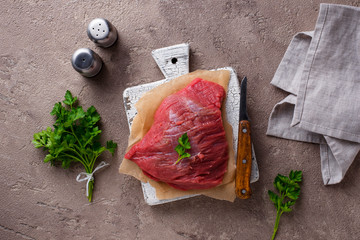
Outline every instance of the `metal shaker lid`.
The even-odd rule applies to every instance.
[[[113,45],[117,39],[118,37],[116,28],[107,20],[103,18],[96,18],[91,21],[88,26],[87,32],[88,36],[97,46],[104,47],[109,47]]]
[[[72,56],[71,60],[73,68],[78,72],[84,76],[89,77],[95,76],[95,75],[99,73],[102,67],[102,61],[100,57],[94,52],[90,49],[86,48],[81,48],[77,50],[76,50]]]

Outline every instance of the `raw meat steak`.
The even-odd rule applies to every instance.
[[[151,128],[140,142],[136,143],[126,154],[124,158],[134,161],[143,171],[146,175],[155,180],[164,182],[175,188],[183,190],[196,189],[206,189],[216,186],[221,183],[224,175],[227,169],[228,155],[228,146],[222,121],[220,107],[225,94],[223,87],[215,83],[207,81],[197,78],[180,91],[165,98],[155,113],[154,122]],[[182,159],[178,164],[175,164],[178,158],[178,153],[174,150],[178,143],[178,139],[186,132],[192,149],[185,151],[191,154],[191,157]]]

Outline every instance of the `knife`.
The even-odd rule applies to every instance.
[[[238,144],[237,155],[236,170],[235,189],[237,197],[241,199],[246,199],[250,198],[251,194],[250,182],[252,161],[252,154],[251,133],[250,124],[246,108],[247,79],[245,76],[241,83],[240,98],[239,123]]]

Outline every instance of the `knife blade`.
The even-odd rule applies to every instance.
[[[247,112],[246,100],[247,86],[247,78],[245,77],[241,82],[240,99],[239,122],[238,144],[237,155],[236,170],[235,189],[237,197],[241,199],[249,199],[252,193],[250,186],[250,182],[252,161],[252,153],[251,134],[250,123],[249,118]]]

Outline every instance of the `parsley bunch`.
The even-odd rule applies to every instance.
[[[99,139],[101,131],[96,124],[100,121],[100,116],[97,112],[94,106],[89,107],[86,112],[85,112],[81,106],[75,106],[78,97],[73,97],[70,91],[67,91],[65,95],[64,106],[59,102],[55,104],[53,109],[50,114],[56,116],[56,123],[53,125],[54,129],[47,127],[47,129],[34,134],[32,142],[36,148],[42,148],[49,151],[43,162],[50,162],[52,166],[56,161],[61,162],[62,168],[68,168],[72,162],[79,162],[84,166],[86,173],[92,174],[95,163],[100,154],[106,150],[113,154],[117,146],[112,140],[107,142],[105,147],[101,146]],[[94,183],[94,178],[89,183],[88,196],[89,202],[91,202]]]
[[[191,149],[191,146],[188,138],[187,133],[185,133],[178,139],[178,143],[180,143],[175,147],[175,151],[179,154],[178,160],[174,163],[176,164],[180,162],[183,158],[186,158],[191,156],[190,154],[185,152],[186,150]]]
[[[273,192],[269,190],[268,192],[270,199],[274,204],[277,210],[276,220],[273,234],[271,240],[275,239],[276,232],[277,232],[281,215],[285,212],[291,212],[292,210],[290,207],[294,205],[300,194],[300,186],[299,184],[302,180],[302,171],[295,171],[291,170],[289,177],[278,174],[274,181],[274,185],[280,194],[278,195]]]

